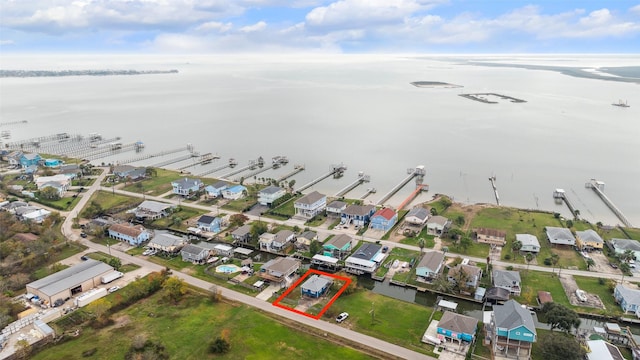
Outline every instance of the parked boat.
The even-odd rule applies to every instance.
[[[618,103],[612,103],[613,106],[616,106],[626,108],[630,107],[630,105],[628,105],[627,101],[624,102],[621,100],[620,99]]]

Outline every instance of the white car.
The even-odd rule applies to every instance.
[[[112,293],[120,289],[120,287],[118,286],[114,286],[108,289],[108,293]]]
[[[342,312],[344,313],[339,314],[337,318],[336,317],[336,322],[339,323],[340,323],[347,319],[349,315],[347,312]]]

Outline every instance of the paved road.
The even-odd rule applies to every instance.
[[[353,331],[341,326],[329,322],[311,319],[274,306],[270,303],[255,298],[223,287],[217,287],[225,298],[251,306],[259,309],[300,323],[341,337],[388,354],[390,358],[395,357],[407,359],[422,359],[435,360],[436,358],[421,354],[391,343]],[[93,250],[105,252],[109,251],[106,246],[94,243],[80,237],[77,231],[72,228],[73,219],[86,204],[93,193],[101,188],[100,183],[106,175],[106,170],[97,178],[95,182],[84,194],[73,211],[69,213],[63,224],[63,232],[69,239],[79,241]],[[155,271],[161,271],[164,267],[148,261],[111,248],[111,254],[121,259],[123,263],[131,263]],[[210,290],[214,284],[208,282],[172,269],[173,274],[191,285],[206,290]],[[192,207],[211,210],[211,207],[188,204]],[[167,202],[173,202],[170,200],[146,196],[150,199]],[[129,196],[133,194],[116,190],[117,193],[124,193]],[[112,191],[112,189],[102,188],[107,191]]]

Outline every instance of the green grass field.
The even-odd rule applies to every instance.
[[[176,305],[166,303],[158,293],[127,308],[113,315],[114,325],[99,329],[84,326],[79,337],[47,349],[31,357],[36,360],[55,359],[81,359],[83,352],[94,348],[98,351],[90,358],[95,359],[123,359],[132,343],[132,339],[138,335],[160,343],[165,347],[170,359],[255,359],[294,358],[313,359],[368,359],[371,358],[347,347],[343,347],[285,326],[260,312],[245,305],[229,304],[222,302],[214,303],[207,297],[200,294],[189,295]],[[209,342],[219,336],[224,336],[230,342],[230,351],[224,355],[211,355],[208,351]]]
[[[172,190],[171,182],[185,176],[178,172],[159,168],[155,168],[157,171],[157,176],[152,176],[135,183],[130,183],[125,186],[123,190],[132,192],[148,194],[154,196],[158,196]]]
[[[514,297],[517,301],[523,304],[527,304],[533,306],[537,305],[536,299],[537,291],[547,291],[551,293],[554,302],[559,303],[568,307],[572,307],[556,274],[546,273],[547,272],[525,271],[520,270],[522,293],[519,297]]]
[[[90,203],[94,201],[98,203],[102,209],[130,209],[135,207],[143,201],[141,199],[113,193],[106,191],[96,191],[92,196],[88,203]]]

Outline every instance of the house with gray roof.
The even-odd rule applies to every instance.
[[[374,258],[380,253],[382,246],[374,243],[367,243],[362,244],[352,255],[352,257],[359,258],[365,260],[369,260],[373,261]]]
[[[431,217],[426,221],[427,233],[431,235],[435,235],[437,236],[441,235],[446,232],[451,225],[451,221],[445,217],[437,215]]]
[[[26,291],[39,297],[43,303],[51,305],[58,299],[64,300],[80,293],[94,288],[101,285],[101,277],[113,271],[113,267],[101,261],[89,259],[82,262],[38,280],[30,283],[26,285]]]
[[[194,244],[188,244],[183,247],[180,251],[182,258],[182,260],[186,262],[190,262],[194,264],[205,264],[211,253],[210,250]]]
[[[344,234],[339,234],[334,236],[323,244],[324,251],[323,255],[333,257],[341,260],[344,256],[348,255],[354,245],[351,236]]]
[[[521,292],[521,285],[520,287],[521,280],[520,275],[518,271],[498,270],[494,269],[492,273],[492,281],[494,287],[502,288],[508,290],[512,295],[519,296]]]
[[[620,284],[615,287],[614,292],[614,297],[617,303],[621,306],[622,310],[626,313],[632,313],[640,318],[640,290],[636,289],[632,289]]]
[[[280,284],[280,286],[286,286],[291,284],[296,275],[296,271],[300,268],[301,264],[299,260],[289,257],[278,257],[271,260],[264,264],[260,269],[259,275],[261,278],[270,282]]]
[[[136,218],[144,220],[148,219],[150,220],[154,220],[162,218],[168,216],[171,212],[175,205],[149,200],[144,200],[134,211]]]
[[[304,231],[302,234],[298,235],[296,240],[297,246],[301,246],[306,247],[310,246],[311,242],[313,241],[317,241],[318,239],[318,235],[316,232],[312,231]]]
[[[170,254],[174,254],[180,251],[187,241],[184,238],[167,233],[157,233],[155,237],[151,240],[149,242],[147,246],[150,248]]]
[[[316,191],[314,191],[300,198],[294,202],[295,217],[305,219],[311,219],[320,214],[325,210],[326,206],[326,196]]]
[[[346,208],[347,207],[347,203],[338,200],[334,200],[326,206],[326,208],[327,216],[336,217],[340,217],[342,213]]]
[[[589,251],[594,250],[602,250],[604,246],[604,241],[597,232],[592,229],[588,229],[583,231],[576,231],[576,243],[577,247],[581,250],[587,250]]]
[[[566,245],[573,246],[576,244],[576,240],[570,230],[566,228],[554,227],[545,227],[546,234],[548,239],[551,244],[560,245]]]
[[[341,222],[347,224],[351,224],[359,226],[364,226],[369,223],[371,218],[376,211],[376,207],[372,205],[357,205],[353,204],[346,207],[341,216]]]
[[[197,228],[206,231],[215,233],[219,233],[221,231],[222,221],[220,217],[209,215],[202,215],[197,221]]]
[[[247,224],[245,224],[235,230],[231,233],[232,238],[234,239],[234,243],[238,243],[240,244],[244,243],[248,243],[250,239],[251,226]]]
[[[416,206],[409,211],[405,217],[405,222],[411,225],[418,226],[423,226],[428,219],[430,214],[428,210],[421,206]]]
[[[228,185],[225,181],[219,181],[211,185],[209,185],[204,188],[206,197],[209,198],[216,198],[222,196],[222,191],[226,189]]]
[[[416,267],[416,275],[418,280],[425,281],[433,278],[439,274],[442,269],[442,267],[445,258],[444,253],[437,251],[427,251],[422,257],[422,258]]]
[[[177,195],[186,196],[190,196],[198,192],[204,185],[201,180],[197,179],[193,179],[185,177],[181,179],[171,182],[172,188],[173,193]]]
[[[450,282],[457,283],[458,279],[465,278],[465,287],[475,289],[479,285],[482,275],[482,269],[476,266],[465,264],[459,264],[454,267],[450,269],[447,275]]]
[[[258,202],[262,205],[271,207],[274,202],[278,199],[286,195],[286,189],[276,186],[268,186],[258,192]]]
[[[535,324],[530,311],[514,300],[508,300],[502,305],[494,305],[491,315],[490,331],[493,337],[492,340],[493,352],[498,355],[503,356],[521,359],[530,359],[532,344],[536,342],[537,336]]]
[[[318,298],[327,292],[333,282],[333,281],[330,277],[313,274],[301,285],[301,290],[302,296],[308,296],[314,298]]]
[[[536,236],[529,234],[516,234],[516,241],[519,241],[522,245],[520,249],[521,252],[539,253],[540,249],[540,244]]]
[[[137,224],[135,225],[127,223],[120,224],[114,224],[109,227],[108,231],[109,237],[122,241],[125,241],[134,246],[137,246],[146,241],[150,238],[150,233],[141,225]]]
[[[264,233],[260,235],[259,242],[260,249],[264,251],[276,253],[280,253],[285,252],[288,247],[292,245],[295,240],[295,233],[289,230],[280,230],[277,234],[268,233]]]
[[[640,242],[636,240],[626,239],[613,238],[609,242],[611,246],[616,254],[621,254],[625,253],[628,249],[634,253],[635,259],[640,260]]]
[[[478,320],[472,317],[449,311],[445,311],[438,323],[437,328],[437,333],[452,340],[456,340],[460,343],[464,341],[469,343],[473,341],[476,333]]]

